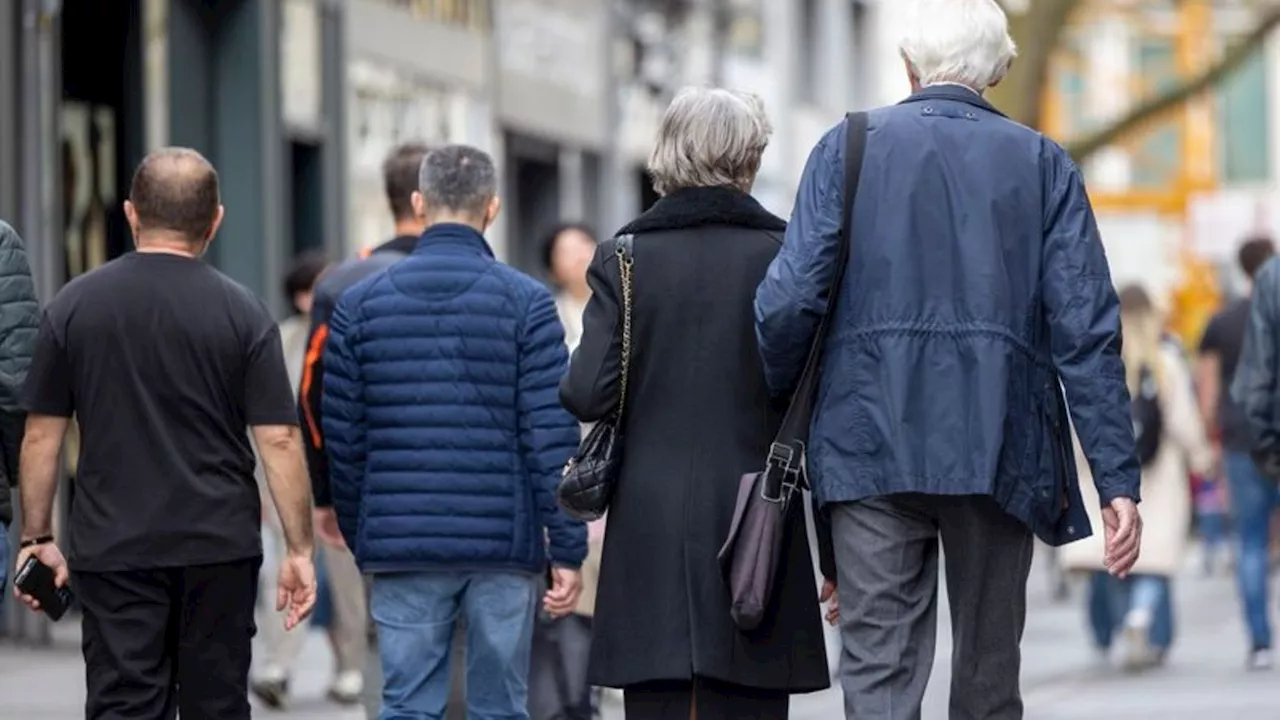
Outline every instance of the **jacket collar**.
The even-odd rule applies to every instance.
[[[785,221],[769,212],[751,196],[736,189],[724,187],[698,187],[677,190],[661,198],[648,210],[619,230],[620,234],[682,229],[716,225],[722,225],[781,232],[786,230]]]
[[[419,240],[419,236],[407,235],[400,235],[372,249],[371,254],[376,254],[386,252],[394,252],[402,254],[409,254],[414,250]]]
[[[914,93],[899,104],[906,104],[938,100],[948,100],[964,103],[1004,117],[1007,117],[992,105],[980,94],[969,88],[953,84],[937,84],[925,87]]]
[[[414,252],[419,253],[436,248],[451,247],[468,249],[490,257],[494,257],[493,251],[482,234],[473,228],[466,225],[454,223],[440,223],[427,228],[419,238]]]

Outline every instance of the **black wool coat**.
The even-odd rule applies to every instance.
[[[634,234],[633,354],[623,423],[625,448],[621,477],[608,514],[594,620],[589,676],[591,684],[621,688],[652,680],[687,680],[696,675],[750,687],[802,693],[824,689],[830,684],[816,585],[803,512],[795,512],[788,532],[786,558],[774,609],[759,629],[745,634],[736,628],[729,615],[730,598],[715,558],[729,529],[740,477],[761,468],[783,410],[769,397],[757,348],[753,308],[754,293],[781,244],[785,223],[746,194],[726,188],[693,188],[672,192],[619,232]],[[615,242],[602,242],[587,273],[593,295],[585,311],[582,337],[560,389],[563,404],[583,422],[601,420],[617,406],[622,298]]]

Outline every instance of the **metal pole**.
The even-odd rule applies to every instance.
[[[0,109],[0,183],[0,219],[15,221],[17,216],[18,190],[17,170],[19,163],[16,156],[18,144],[16,133],[18,122],[18,76],[16,70],[19,57],[18,51],[20,34],[16,26],[19,16],[17,3],[13,0],[0,0]]]
[[[339,0],[326,0],[321,4],[322,87],[322,99],[325,116],[324,144],[322,149],[325,208],[324,227],[324,248],[331,258],[341,259],[347,251],[343,240],[349,236],[347,199],[349,184],[345,114],[348,97],[347,74],[347,51],[345,39],[345,4]]]
[[[24,0],[20,33],[21,59],[20,91],[21,201],[19,221],[29,253],[38,297],[47,302],[58,288],[61,265],[61,232],[57,225],[59,194],[54,192],[58,165],[55,161],[55,153],[58,70],[55,64],[60,3],[55,0]],[[51,625],[43,616],[17,609],[16,603],[4,603],[10,610],[10,626],[17,639],[44,644],[51,642]],[[15,506],[14,533],[15,538],[21,521]]]
[[[725,60],[726,48],[730,19],[730,12],[725,0],[707,0],[709,4],[710,28],[710,82],[715,87],[723,87],[725,83]]]
[[[605,189],[600,198],[602,205],[601,219],[603,225],[602,232],[611,233],[626,222],[629,204],[625,195],[631,186],[626,175],[626,162],[623,144],[623,110],[622,105],[625,82],[620,76],[616,53],[618,41],[622,34],[623,14],[626,10],[615,0],[604,0],[604,28],[601,52],[605,76],[603,84],[607,138],[601,164],[602,185]]]

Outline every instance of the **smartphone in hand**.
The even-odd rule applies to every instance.
[[[29,556],[20,569],[14,579],[14,584],[21,593],[32,596],[40,603],[40,609],[53,621],[58,621],[70,607],[72,600],[70,589],[66,587],[56,587],[53,571],[33,556]]]

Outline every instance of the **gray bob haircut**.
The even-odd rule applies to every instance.
[[[656,191],[662,195],[687,187],[733,186],[747,193],[753,184],[772,130],[761,99],[754,94],[718,88],[685,88],[678,93],[665,111],[647,167]]]
[[[447,145],[428,152],[422,160],[418,177],[419,191],[422,195],[429,213],[437,213],[443,210],[473,217],[483,217],[489,203],[497,193],[496,169],[493,159],[482,150],[466,145]]]

